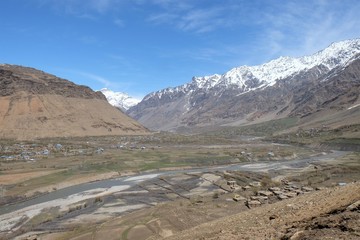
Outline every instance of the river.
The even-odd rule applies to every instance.
[[[280,161],[263,161],[259,162],[235,164],[218,166],[206,167],[183,170],[161,171],[154,171],[150,173],[141,173],[136,175],[87,183],[75,185],[54,191],[25,201],[0,207],[0,216],[3,215],[21,210],[30,211],[32,206],[41,208],[42,209],[48,207],[53,203],[53,206],[60,205],[62,201],[66,201],[68,203],[74,203],[79,200],[89,199],[101,194],[109,194],[126,190],[144,181],[152,179],[161,176],[183,173],[187,173],[223,171],[264,171],[286,169],[298,169],[303,168],[315,162],[332,160],[346,154],[348,152],[338,151],[332,151],[331,153],[325,154],[321,154],[316,156],[303,159]]]

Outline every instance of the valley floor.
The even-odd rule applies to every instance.
[[[6,239],[164,239],[324,239],[319,236],[327,236],[331,239],[355,239],[359,237],[360,155],[356,152],[330,151],[262,142],[257,139],[237,140],[202,138],[154,135],[143,137],[76,139],[64,141],[55,139],[45,145],[41,143],[2,143],[2,154],[8,157],[1,160],[2,207],[0,205],[0,237]],[[34,152],[31,159],[20,159],[25,147],[28,154]]]

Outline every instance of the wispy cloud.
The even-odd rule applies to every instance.
[[[339,1],[335,0],[331,1],[321,0],[323,1],[290,1],[279,4],[275,4],[270,11],[264,12],[263,19],[259,24],[264,30],[262,37],[263,40],[259,39],[257,44],[263,46],[262,48],[269,47],[267,53],[269,58],[280,55],[289,55],[298,56],[306,54],[311,54],[328,46],[331,42],[343,40],[349,38],[353,38],[360,37],[360,19],[358,15],[360,11],[360,2],[351,0]]]
[[[109,11],[116,9],[121,5],[121,0],[85,0],[87,1],[81,0],[36,0],[40,6],[49,6],[57,11],[64,12],[67,14],[73,15],[80,18],[85,18],[94,19],[96,14],[104,14]]]
[[[97,87],[96,88],[92,90],[98,90],[104,88],[108,88],[114,91],[116,91],[129,92],[132,96],[136,96],[140,98],[145,94],[143,93],[139,93],[131,91],[135,83],[132,81],[121,81],[121,79],[129,79],[129,75],[124,75],[122,78],[118,79],[111,79],[111,80],[103,76],[94,73],[89,71],[78,70],[72,69],[57,69],[57,70],[62,72],[63,74],[66,73],[70,76],[69,79],[71,79],[75,81],[79,84],[89,85]],[[91,85],[90,82],[94,82]],[[118,56],[114,56],[115,58]]]
[[[188,31],[194,31],[198,33],[209,32],[213,30],[214,30],[222,25],[227,21],[223,17],[223,9],[221,8],[213,8],[211,9],[199,9],[193,10],[187,13],[185,16],[181,17],[178,26],[181,30]]]
[[[238,47],[234,41],[231,47],[244,50],[234,52],[226,50],[226,46],[219,44],[204,48],[196,49],[189,54],[190,57],[206,61],[212,61],[220,55],[224,57],[227,53],[228,60],[241,58],[237,54],[248,56],[249,62],[261,63],[282,55],[299,56],[311,54],[326,47],[332,42],[353,38],[360,37],[360,20],[359,16],[360,4],[359,0],[310,0],[298,1],[294,0],[284,1],[253,1],[249,2],[243,1],[224,0],[222,4],[204,4],[206,1],[180,1],[182,5],[178,4],[179,1],[155,0],[151,2],[160,8],[150,15],[147,20],[149,23],[166,25],[185,32],[202,34],[210,32],[219,33],[218,37],[227,40],[227,36],[221,37],[219,30],[229,29],[236,36],[247,38],[247,45],[244,47],[240,37]],[[245,27],[247,31],[242,32]]]
[[[187,32],[192,32],[199,33],[210,32],[215,30],[221,27],[225,27],[233,24],[236,22],[231,17],[234,10],[229,6],[223,6],[221,5],[205,7],[208,5],[197,6],[196,2],[184,1],[175,1],[157,0],[152,3],[156,5],[161,9],[156,13],[154,13],[149,16],[147,20],[148,21],[155,24],[166,24],[174,27],[180,30]]]
[[[90,1],[89,2],[89,6],[95,10],[99,12],[103,13],[109,10],[114,4],[115,3],[119,1],[109,0],[92,0]]]
[[[207,37],[203,45],[193,46],[176,49],[166,49],[166,54],[170,56],[180,56],[206,62],[218,63],[222,65],[231,65],[246,64],[250,65],[263,63],[281,55],[294,56],[300,56],[313,53],[328,46],[332,42],[351,38],[360,37],[360,20],[359,16],[360,8],[360,0],[289,0],[285,1],[271,0],[266,1],[260,0],[247,1],[231,0],[214,1],[202,0],[183,0],[179,1],[167,0],[43,0],[36,0],[44,4],[81,18],[95,19],[100,16],[107,16],[110,20],[109,24],[125,29],[132,29],[134,9],[140,14],[136,16],[136,25],[142,20],[148,24],[166,26],[181,33],[199,36],[198,42],[204,41],[203,35]],[[96,43],[96,38],[85,37],[81,40],[86,43]],[[117,59],[122,68],[128,64]],[[165,51],[161,49],[158,53],[162,55]],[[125,14],[124,9],[128,10]]]
[[[59,76],[61,76],[67,78],[72,81],[76,82],[79,84],[89,85],[88,83],[91,81],[97,83],[96,85],[98,85],[102,87],[111,87],[117,85],[117,83],[110,80],[102,76],[90,72],[76,69],[66,68],[54,68],[53,71],[58,72]]]
[[[85,72],[81,71],[73,71],[73,72],[78,74],[89,79],[97,82],[101,84],[105,87],[109,87],[113,85],[113,83],[105,78],[92,73]]]
[[[149,16],[147,20],[150,22],[157,24],[165,24],[172,23],[177,20],[179,16],[177,14],[171,13],[159,13],[157,14],[153,14],[150,16]]]

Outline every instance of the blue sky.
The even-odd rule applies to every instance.
[[[90,87],[95,90],[106,87],[116,91],[122,91],[141,98],[146,94],[167,87],[180,85],[190,81],[193,76],[203,76],[217,73],[221,74],[239,65],[257,65],[281,56],[301,56],[313,53],[326,47],[333,42],[347,39],[360,37],[360,1],[355,0],[185,0],[26,0],[5,0],[1,2],[0,15],[0,63],[7,63],[33,67]]]

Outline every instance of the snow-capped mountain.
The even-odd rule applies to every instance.
[[[109,89],[105,88],[104,88],[100,90],[105,96],[108,102],[112,105],[123,110],[123,111],[127,111],[130,107],[134,106],[140,102],[141,100],[135,98],[130,96],[126,93],[120,92],[115,92]]]
[[[234,68],[221,75],[217,74],[203,77],[193,77],[191,82],[177,87],[164,89],[147,95],[140,103],[128,110],[129,115],[137,119],[146,126],[153,129],[168,130],[184,126],[221,124],[233,121],[247,121],[254,118],[250,114],[263,115],[270,112],[274,109],[287,108],[276,116],[286,114],[307,114],[306,111],[302,113],[295,99],[301,102],[299,90],[309,91],[310,85],[315,89],[321,84],[326,85],[328,81],[335,77],[353,63],[359,61],[360,51],[360,39],[354,39],[331,44],[328,48],[311,55],[298,58],[282,57],[258,66],[242,66]],[[325,92],[321,99],[327,98]]]
[[[173,88],[169,88],[151,93],[144,98],[145,101],[152,97],[156,97],[161,98],[165,93],[186,92],[196,89],[203,89],[207,90],[219,87],[225,88],[233,86],[248,91],[255,89],[274,85],[278,80],[287,78],[303,71],[309,70],[317,66],[321,68],[322,73],[326,73],[339,66],[344,66],[355,56],[360,53],[360,39],[355,39],[353,40],[348,40],[331,44],[329,47],[312,55],[299,58],[285,57],[281,57],[264,64],[257,66],[242,66],[234,68],[222,75],[217,74],[209,76],[199,77],[194,77],[191,83],[186,84]]]

